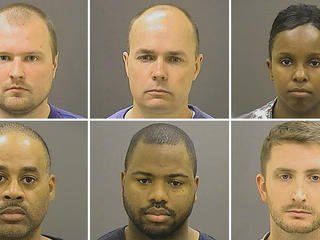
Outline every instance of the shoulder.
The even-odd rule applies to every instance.
[[[75,119],[79,119],[84,117],[77,115],[74,114],[49,104],[50,108],[50,113],[48,117],[49,118],[58,118]]]
[[[267,103],[261,107],[250,112],[242,115],[237,118],[252,119],[268,119],[273,118],[273,110],[277,99],[275,98]]]
[[[199,232],[199,240],[216,240],[214,238],[204,233]]]
[[[202,111],[197,107],[190,104],[187,106],[196,113],[195,114],[193,118],[195,119],[200,118],[208,119],[212,119],[213,117],[206,113]]]
[[[118,111],[110,116],[106,118],[109,119],[124,119],[125,115],[132,107],[133,106],[128,106],[130,107],[127,107]]]
[[[50,239],[55,240],[62,240],[64,239],[52,237],[47,235],[41,235],[43,236]]]
[[[126,227],[122,227],[120,228],[119,228],[108,233],[100,237],[98,240],[125,240],[124,232],[124,228]]]

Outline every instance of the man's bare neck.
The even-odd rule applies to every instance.
[[[193,114],[193,111],[188,108],[188,106],[184,107],[183,108],[176,111],[154,111],[142,110],[139,108],[134,106],[134,107],[129,110],[126,114],[125,117],[126,119],[135,118],[192,118]]]
[[[0,118],[48,118],[48,117],[50,113],[50,107],[46,101],[45,101],[35,109],[33,111],[25,113],[10,113],[0,109]]]
[[[198,240],[199,238],[199,232],[193,229],[186,224],[186,225],[183,226],[173,234],[165,238],[160,239],[162,240]],[[139,230],[129,223],[129,224],[125,229],[125,239],[128,240],[153,240],[153,238],[148,237]]]

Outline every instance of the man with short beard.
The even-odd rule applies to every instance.
[[[261,152],[261,173],[257,174],[256,181],[257,185],[262,201],[267,203],[269,209],[270,219],[270,232],[266,233],[261,240],[316,240],[320,239],[320,148],[320,126],[319,122],[287,122],[272,128],[268,136],[264,141]]]
[[[48,236],[41,234],[41,226],[48,209],[48,204],[55,198],[55,176],[50,173],[50,155],[46,144],[39,134],[33,130],[20,124],[14,123],[7,123],[0,126],[0,240],[61,240],[61,239]]]
[[[169,240],[214,240],[213,238],[192,228],[188,224],[188,218],[191,214],[193,205],[197,197],[197,193],[199,178],[196,174],[197,170],[197,161],[193,142],[185,132],[173,125],[161,123],[157,123],[148,126],[142,129],[134,135],[128,148],[125,160],[125,167],[121,174],[122,195],[124,207],[129,218],[128,226],[119,228],[99,238],[99,240],[150,240],[154,239]]]

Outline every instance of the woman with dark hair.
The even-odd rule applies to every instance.
[[[271,118],[320,118],[320,9],[313,5],[299,4],[290,6],[279,13],[273,23],[269,39],[269,57],[267,60],[267,65],[270,73],[270,77],[274,84],[277,95],[277,97],[262,107],[239,117],[242,118],[258,118],[262,119]]]

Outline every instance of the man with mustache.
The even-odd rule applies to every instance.
[[[121,173],[122,194],[124,207],[129,218],[128,226],[119,228],[99,238],[99,240],[150,240],[154,239],[171,240],[213,240],[213,238],[192,228],[188,224],[188,218],[191,214],[193,205],[197,197],[197,193],[199,178],[196,174],[197,170],[197,161],[193,142],[185,132],[173,125],[160,123],[147,126],[136,133],[131,140],[127,152],[125,160],[125,169]]]
[[[138,13],[131,21],[129,28],[127,51],[123,52],[123,59],[133,101],[133,105],[117,112],[108,118],[120,119],[127,118],[213,118],[192,105],[188,104],[188,99],[192,84],[199,74],[201,65],[203,59],[203,55],[199,53],[199,35],[197,26],[186,11],[173,5],[154,5]]]
[[[58,108],[48,103],[48,97],[58,64],[58,55],[56,34],[52,23],[41,10],[29,4],[21,3],[17,3],[0,8],[0,118],[83,118]]]
[[[59,238],[55,238],[43,235],[41,235],[41,224],[46,214],[49,202],[53,200],[55,196],[55,176],[50,173],[50,155],[46,144],[39,134],[29,128],[17,123],[8,123],[0,125],[0,239],[5,240],[43,240],[48,239],[59,240]]]
[[[262,201],[266,202],[269,208],[270,220],[270,231],[260,240],[313,240],[320,239],[320,144],[320,126],[319,122],[287,122],[272,128],[269,134],[264,141],[261,152],[261,173],[257,174],[256,181],[257,185]]]

